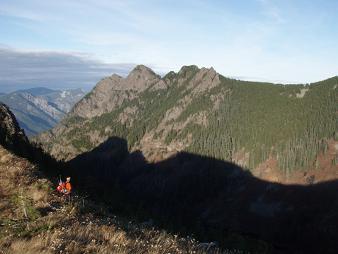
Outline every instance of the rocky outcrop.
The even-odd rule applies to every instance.
[[[149,88],[153,90],[162,89],[166,88],[166,85],[159,75],[155,74],[151,69],[143,65],[137,65],[125,79],[115,74],[109,77],[102,79],[89,94],[78,103],[71,112],[71,115],[86,118],[92,118],[111,111],[122,105],[123,101],[129,101],[137,97],[138,94]]]
[[[23,146],[27,144],[28,144],[28,140],[23,130],[20,128],[18,123],[14,115],[10,110],[9,107],[2,103],[0,103],[0,144],[5,147],[8,147],[14,149],[19,148],[19,146]]]

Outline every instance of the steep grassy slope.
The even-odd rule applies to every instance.
[[[0,145],[0,210],[0,253],[106,253],[205,253],[209,246],[209,253],[243,253],[239,251],[221,251],[213,246],[206,244],[201,244],[192,238],[184,238],[156,229],[149,223],[136,223],[121,217],[117,217],[112,214],[104,207],[75,196],[71,202],[55,194],[53,184],[41,175],[41,171],[34,164],[9,152]]]
[[[185,66],[178,73],[170,72],[161,79],[150,70],[142,71],[137,67],[130,75],[134,80],[120,78],[104,79],[80,102],[66,119],[52,131],[41,135],[40,140],[46,149],[59,159],[69,159],[83,152],[91,150],[111,136],[118,136],[126,139],[132,151],[140,148],[148,160],[153,161],[168,157],[177,151],[183,150],[198,154],[235,162],[247,168],[254,168],[270,158],[277,160],[278,167],[287,175],[293,170],[314,167],[318,153],[327,151],[329,140],[337,139],[337,89],[338,77],[307,85],[279,85],[266,83],[246,82],[226,78],[218,74],[212,69],[199,69],[195,66]],[[103,95],[107,96],[114,104],[105,101]],[[130,84],[121,86],[120,82]],[[337,166],[334,160],[331,165]]]

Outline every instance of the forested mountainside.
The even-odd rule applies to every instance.
[[[170,72],[162,78],[147,67],[139,65],[125,78],[115,75],[105,78],[98,83],[95,88],[79,102],[75,106],[65,119],[51,131],[42,134],[38,139],[49,152],[58,159],[68,160],[84,152],[89,151],[111,136],[116,136],[126,139],[132,152],[140,149],[148,161],[156,161],[166,158],[179,151],[183,151],[229,161],[250,169],[258,168],[268,162],[276,166],[287,177],[291,172],[307,168],[321,168],[319,157],[330,151],[329,162],[324,166],[333,168],[337,166],[336,150],[337,146],[337,96],[338,76],[317,83],[298,85],[286,85],[235,80],[224,77],[212,69],[184,66],[178,73]]]
[[[33,88],[24,90],[20,90],[6,94],[0,94],[0,101],[8,105],[15,115],[20,125],[25,131],[28,136],[32,136],[52,128],[69,112],[76,102],[77,102],[86,94],[81,89],[65,90],[54,90],[41,87]]]

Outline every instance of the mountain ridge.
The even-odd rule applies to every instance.
[[[302,85],[286,85],[235,80],[224,77],[211,68],[199,68],[195,66],[183,66],[177,73],[169,72],[161,78],[142,65],[137,67],[125,78],[113,76],[113,81],[101,80],[95,88],[78,103],[62,122],[49,132],[43,134],[38,138],[47,150],[59,159],[69,160],[78,154],[90,150],[113,135],[126,138],[131,150],[141,150],[148,161],[157,161],[168,157],[179,151],[187,151],[231,161],[250,169],[259,168],[262,163],[273,157],[282,173],[282,177],[286,182],[292,170],[304,168],[310,169],[323,167],[317,162],[320,151],[326,151],[330,142],[336,143],[335,133],[335,105],[338,77],[334,77],[317,83]],[[332,171],[337,163],[330,154],[332,162],[329,166]],[[292,147],[298,147],[294,152]]]
[[[55,126],[78,100],[81,99],[84,93],[81,89],[67,90],[63,91],[59,90],[54,90],[42,87],[20,90],[0,96],[0,100],[9,106],[16,116],[21,127],[24,128],[28,136],[32,136]]]

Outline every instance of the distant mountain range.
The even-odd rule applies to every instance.
[[[52,128],[67,114],[77,101],[78,102],[86,93],[80,89],[66,90],[54,90],[41,87],[24,90],[20,90],[6,94],[0,94],[0,101],[8,105],[13,113],[14,113],[20,125],[28,136],[33,136],[39,133]]]
[[[337,163],[335,156],[338,137],[336,127],[336,111],[338,76],[317,83],[300,85],[286,85],[258,82],[241,81],[224,77],[211,68],[199,68],[195,66],[183,66],[179,72],[170,72],[163,77],[159,76],[146,66],[139,65],[125,79],[115,74],[101,80],[90,93],[77,103],[67,116],[52,130],[42,134],[37,138],[51,154],[59,159],[69,160],[84,152],[90,151],[110,137],[115,136],[125,139],[131,151],[141,151],[148,161],[160,161],[182,151],[233,162],[254,172],[257,176],[273,181],[295,181],[303,183],[330,179],[334,176]],[[320,175],[321,169],[328,170],[325,174]],[[298,176],[291,176],[296,172]]]

